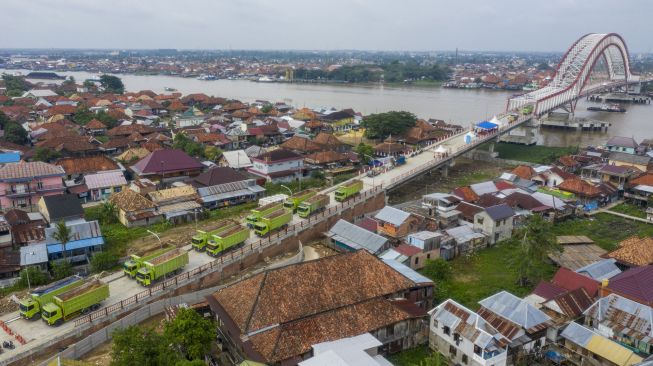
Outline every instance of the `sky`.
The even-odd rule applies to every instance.
[[[624,37],[631,52],[653,52],[653,3],[648,0],[350,0],[147,0],[0,0],[0,48],[64,48],[143,49],[171,48],[184,49],[273,49],[334,50],[338,49],[435,51],[440,50],[549,51],[563,52],[578,38],[587,33],[619,33]]]

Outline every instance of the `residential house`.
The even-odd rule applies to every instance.
[[[352,146],[342,142],[337,137],[332,134],[324,132],[320,132],[312,141],[320,146],[324,149],[334,151],[340,153],[346,153],[352,150]]]
[[[429,210],[429,215],[439,214],[450,211],[455,210],[457,205],[461,202],[461,199],[453,195],[441,193],[433,193],[422,196],[422,205],[426,206]],[[432,210],[435,209],[435,212]]]
[[[479,315],[451,299],[448,299],[430,311],[429,344],[430,348],[442,354],[456,364],[478,366],[507,366],[507,346],[510,341]]]
[[[119,192],[127,185],[127,182],[122,171],[118,170],[119,171],[113,171],[101,172],[93,174],[87,174],[84,179],[85,184],[88,194],[84,199],[84,201],[96,201],[105,200],[109,198],[111,194]]]
[[[108,200],[115,205],[118,210],[118,219],[125,227],[144,226],[152,224],[160,221],[162,218],[161,214],[157,212],[155,204],[151,201],[140,194],[130,189],[125,189],[120,192],[112,194]]]
[[[200,125],[204,122],[205,116],[203,112],[194,106],[187,109],[184,113],[174,116],[173,120],[177,128],[181,128]]]
[[[440,258],[440,253],[441,243],[444,235],[440,232],[426,231],[419,231],[408,235],[406,239],[407,244],[411,246],[419,249],[419,251],[413,255],[409,266],[414,269],[419,269],[423,268],[428,260],[432,260]]]
[[[18,277],[20,269],[21,269],[20,262],[21,261],[19,256],[20,252],[13,247],[12,242],[11,227],[4,217],[0,216],[0,280],[6,278]]]
[[[600,290],[600,296],[605,297],[614,294],[653,308],[653,286],[651,286],[653,279],[653,264],[647,266],[637,267],[625,271],[612,277],[608,280],[604,280]]]
[[[421,220],[417,216],[390,206],[386,206],[373,217],[378,222],[377,233],[388,236],[392,238],[397,239],[405,236],[417,229]]]
[[[71,222],[66,224],[70,232],[70,241],[63,243],[54,237],[57,231],[57,227],[50,227],[45,229],[47,251],[49,260],[57,260],[65,257],[69,261],[76,264],[89,264],[93,254],[103,250],[104,244],[104,239],[98,221],[94,220],[89,222],[85,221],[77,222]]]
[[[250,174],[264,178],[268,181],[273,182],[286,182],[298,180],[303,176],[304,166],[304,161],[302,156],[288,150],[282,149],[272,150],[252,159],[253,167],[246,168]]]
[[[196,177],[192,183],[197,189],[197,193],[199,197],[199,201],[204,208],[211,209],[255,201],[264,195],[266,189],[256,184],[255,180],[249,178],[240,172],[234,169],[226,167],[214,167]]]
[[[82,127],[86,134],[96,136],[101,135],[105,135],[107,131],[107,126],[103,123],[100,121],[96,119],[92,119],[92,120]]]
[[[515,213],[511,207],[504,203],[486,208],[474,215],[474,229],[485,234],[488,238],[489,244],[495,244],[500,241],[506,240],[512,237],[513,225],[513,221]]]
[[[204,167],[200,162],[186,154],[184,151],[176,149],[164,149],[154,151],[130,167],[134,174],[140,178],[146,177],[150,179],[155,179],[165,181],[176,181],[199,175]]]
[[[340,166],[345,165],[351,161],[347,155],[330,150],[326,151],[322,151],[311,154],[305,157],[305,163],[313,165],[328,169],[331,168],[335,168]]]
[[[76,157],[68,157],[58,160],[54,164],[62,167],[66,174],[66,180],[78,180],[84,177],[84,175],[107,171],[113,171],[120,170],[120,166],[110,158],[104,155],[96,155],[98,156]]]
[[[607,279],[608,280],[623,272],[616,264],[616,260],[612,259],[605,259],[600,261],[592,263],[580,268],[576,269],[575,272],[586,276],[598,281],[602,282]]]
[[[248,155],[246,154],[244,150],[236,150],[234,151],[224,151],[222,155],[218,161],[218,165],[222,167],[229,167],[235,169],[244,169],[249,168],[253,166],[252,161]]]
[[[320,117],[319,120],[323,123],[329,126],[332,131],[347,131],[351,129],[356,126],[355,118],[355,114],[353,110],[349,109],[343,110],[329,113]]]
[[[606,143],[606,148],[611,152],[616,152],[629,154],[633,155],[637,153],[637,151],[639,144],[633,139],[635,138],[630,137],[612,136]]]
[[[605,255],[604,257],[616,259],[618,267],[625,269],[641,266],[645,266],[653,264],[653,237],[640,237],[636,235],[625,239],[618,243],[618,248]]]
[[[632,366],[637,364],[644,359],[637,355],[634,351],[615,342],[575,322],[571,322],[564,330],[561,335],[564,340],[564,347],[562,353],[568,361],[576,365],[623,366]]]
[[[39,212],[29,213],[19,209],[11,209],[5,212],[4,217],[10,227],[12,242],[14,247],[19,247],[31,245],[43,242],[45,238],[45,234],[44,229],[47,225],[43,217]]]
[[[496,329],[509,341],[508,346],[508,364],[511,364],[522,355],[537,352],[543,348],[546,342],[546,332],[551,323],[551,318],[544,313],[522,299],[506,291],[502,291],[478,302],[481,308],[477,312],[483,319]]]
[[[62,179],[65,175],[63,168],[50,164],[42,162],[26,162],[22,161],[18,163],[8,164],[0,167],[0,207],[4,209],[19,207],[26,208],[36,205],[40,198],[44,196],[59,195],[64,193],[65,189]]]
[[[197,214],[202,206],[198,202],[198,196],[195,188],[190,185],[181,185],[170,188],[151,192],[147,195],[152,202],[156,205],[159,213],[163,214],[164,219],[177,223],[190,221],[197,218]]]
[[[556,240],[558,244],[562,247],[562,252],[558,253],[550,253],[549,258],[560,267],[568,268],[575,271],[579,269],[603,260],[603,256],[608,252],[598,246],[589,238],[585,236],[558,236]]]
[[[404,243],[402,243],[397,246],[392,247],[386,250],[378,255],[382,260],[387,261],[391,261],[399,263],[412,269],[416,270],[420,269],[424,267],[424,261],[419,259],[422,258],[417,256],[421,253],[420,248]]]
[[[651,159],[651,157],[647,155],[633,155],[628,153],[618,152],[611,152],[608,158],[608,163],[612,165],[623,166],[628,166],[633,167],[643,172],[647,172]]]
[[[298,366],[329,366],[333,365],[346,366],[387,366],[391,364],[379,353],[379,348],[384,344],[369,333],[365,333],[353,337],[349,337],[333,341],[319,343],[312,346],[312,357],[300,362]]]
[[[585,318],[584,322],[585,326],[602,336],[618,343],[636,352],[645,357],[653,354],[653,325],[652,321],[653,317],[653,308],[621,296],[614,294],[610,294],[597,300],[590,308],[585,311]]]
[[[590,297],[595,298],[598,296],[601,283],[587,276],[582,275],[567,268],[559,268],[551,281],[551,283],[559,287],[568,291],[575,290],[582,287]]]
[[[70,194],[61,194],[63,195],[49,196],[45,196],[40,199],[38,203],[38,207],[39,211],[43,216],[46,222],[52,225],[61,221],[68,222],[78,221],[84,219],[84,211],[79,200],[77,199],[76,195]]]
[[[330,246],[338,250],[345,251],[355,251],[360,249],[364,249],[375,255],[377,255],[391,247],[388,239],[384,237],[353,224],[347,221],[340,219],[325,235]]]
[[[443,230],[451,240],[442,240],[440,255],[443,259],[450,260],[460,255],[470,255],[480,249],[488,247],[488,237],[482,233],[475,231],[471,225],[465,225],[467,224],[456,227]]]
[[[430,306],[433,293],[433,283],[410,269],[395,262],[402,272],[364,250],[351,252],[265,271],[221,289],[208,296],[207,300],[212,310],[217,315],[220,336],[223,340],[223,349],[239,359],[246,359],[270,365],[295,365],[311,356],[311,346],[322,342],[370,333],[382,343],[378,351],[382,354],[393,353],[425,343],[427,338],[427,314],[425,309]]]

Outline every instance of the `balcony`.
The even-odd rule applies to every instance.
[[[66,190],[62,183],[58,185],[24,186],[18,186],[7,189],[6,188],[4,192],[7,197],[20,197],[29,196],[33,195],[37,193],[48,192],[60,190]]]

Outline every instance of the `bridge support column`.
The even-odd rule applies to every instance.
[[[446,164],[441,168],[441,175],[444,177],[448,177],[449,166],[450,165]]]
[[[494,154],[495,142],[493,141],[489,143],[489,147],[488,150],[490,154]]]

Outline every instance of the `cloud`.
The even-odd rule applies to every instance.
[[[3,0],[0,13],[0,48],[106,48],[113,49],[148,48],[211,49],[352,49],[387,50],[450,50],[456,48],[471,50],[563,51],[576,39],[588,32],[616,32],[622,34],[633,51],[652,51],[649,36],[653,29],[650,20],[653,15],[653,7],[645,0],[616,1],[612,0],[554,0],[531,2],[520,0],[331,0],[327,2],[310,0],[115,0],[107,1],[71,0]]]

